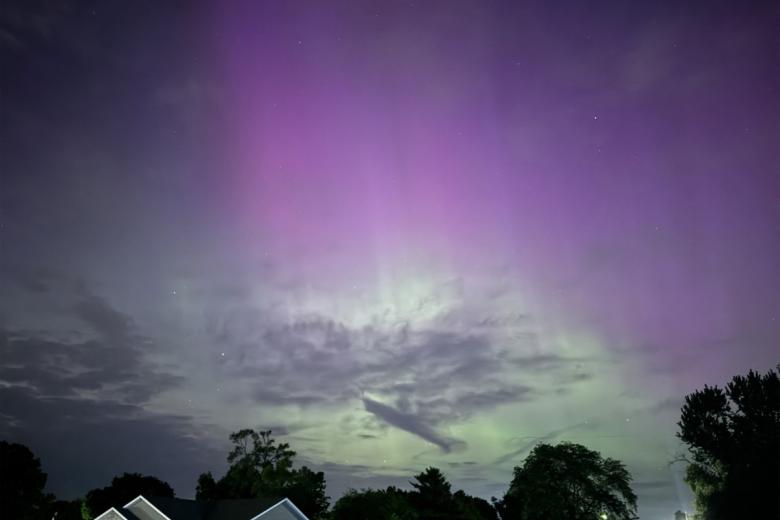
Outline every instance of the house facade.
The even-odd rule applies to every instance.
[[[277,500],[255,499],[202,501],[173,498],[146,497],[140,495],[120,508],[111,508],[95,518],[95,520],[310,520],[288,499]]]

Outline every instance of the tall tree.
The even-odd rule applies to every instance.
[[[780,488],[780,399],[780,364],[777,372],[770,370],[765,376],[751,370],[746,376],[735,376],[725,389],[707,386],[687,396],[681,411],[678,437],[688,445],[690,463],[686,470],[686,480],[694,493],[699,517],[709,520],[732,518],[780,518],[780,501],[777,496]]]
[[[202,499],[248,498],[261,497],[289,497],[311,520],[318,520],[326,517],[329,501],[325,493],[325,478],[323,472],[315,472],[304,466],[298,469],[293,468],[295,453],[287,443],[277,443],[270,430],[262,431],[244,429],[229,435],[233,446],[227,457],[229,468],[225,475],[217,482],[209,472],[199,476],[195,497]]]
[[[296,454],[287,443],[277,444],[271,435],[271,430],[255,432],[249,428],[230,434],[230,439],[234,446],[227,458],[229,464],[233,467],[242,467],[259,472],[266,481],[272,481],[286,478],[291,472],[294,458]]]
[[[631,476],[622,463],[614,459],[604,458],[598,453],[578,444],[564,442],[556,445],[540,444],[535,447],[521,466],[515,467],[514,475],[509,488],[503,499],[495,504],[503,520],[593,520],[605,515],[610,519],[631,520],[636,518],[636,497],[630,487]]]
[[[310,518],[320,518],[324,517],[329,507],[329,500],[326,494],[326,484],[325,477],[323,472],[315,472],[306,466],[302,466],[299,470],[292,471],[292,475],[279,491],[295,503],[296,506],[304,512],[311,512]]]
[[[0,513],[4,517],[22,520],[37,519],[50,501],[43,491],[48,476],[42,471],[40,461],[25,445],[0,441]]]
[[[84,501],[84,515],[89,518],[94,518],[112,507],[120,507],[140,495],[172,498],[175,494],[173,488],[166,482],[152,476],[146,476],[136,473],[124,473],[123,475],[113,478],[111,484],[103,488],[94,489],[88,492]]]
[[[473,497],[460,490],[454,493],[449,482],[438,468],[428,467],[411,482],[414,489],[409,495],[411,502],[415,508],[421,520],[437,520],[441,519],[454,520],[496,520],[496,512],[493,506],[485,500],[477,497]]]
[[[412,502],[420,515],[421,520],[451,519],[455,512],[455,505],[450,484],[438,468],[429,467],[415,477],[411,484],[415,490],[411,496]]]

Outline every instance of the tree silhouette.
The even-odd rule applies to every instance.
[[[325,517],[329,506],[328,498],[325,494],[325,478],[323,472],[315,472],[304,466],[298,469],[293,469],[294,458],[296,454],[287,443],[276,443],[271,431],[255,431],[247,428],[229,435],[233,446],[226,459],[230,465],[227,473],[217,482],[210,472],[201,474],[198,480],[196,491],[196,499],[207,499],[253,498],[258,497],[289,497],[311,520],[318,520]]]
[[[230,434],[230,439],[234,446],[227,458],[228,462],[233,466],[240,465],[247,465],[260,471],[270,478],[275,474],[285,475],[292,469],[293,459],[296,454],[287,443],[277,444],[271,435],[271,430],[256,432],[250,429],[244,429]]]
[[[121,507],[139,495],[173,498],[175,494],[173,488],[166,482],[152,476],[146,476],[136,473],[124,473],[123,475],[113,478],[109,486],[92,490],[87,493],[84,502],[84,514],[92,519],[112,507]]]
[[[429,467],[415,477],[416,481],[410,482],[414,489],[409,495],[410,500],[421,520],[437,520],[441,519],[454,520],[495,520],[496,512],[492,505],[483,499],[470,496],[461,490],[452,493],[451,486],[439,469],[434,467]]]
[[[636,518],[636,497],[630,487],[631,476],[621,462],[603,457],[598,453],[578,444],[564,442],[556,445],[540,444],[535,447],[521,466],[516,467],[509,489],[501,501],[497,501],[496,506],[503,520],[595,520],[605,515],[608,519],[629,520]]]
[[[25,445],[0,441],[0,514],[4,518],[24,520],[39,518],[50,499],[43,492],[48,476],[42,471],[40,461]]]
[[[326,483],[323,472],[315,472],[303,465],[299,470],[293,471],[291,477],[282,489],[285,497],[289,498],[300,509],[305,512],[309,511],[308,518],[324,518],[329,507],[329,500],[326,494]]]
[[[210,471],[200,475],[197,482],[196,489],[196,500],[218,500],[224,493],[219,489],[219,485]]]
[[[392,486],[382,490],[365,489],[360,491],[349,490],[335,503],[331,514],[331,520],[416,520],[435,519],[462,520],[496,520],[497,514],[492,505],[484,499],[470,496],[460,490],[451,494],[451,486],[437,468],[428,468],[416,477],[416,481],[411,483],[415,491],[403,491]]]
[[[434,467],[429,467],[415,477],[416,481],[410,482],[415,490],[411,496],[412,502],[419,513],[422,520],[428,520],[452,518],[455,510],[451,486],[439,469]]]
[[[465,520],[497,520],[497,512],[492,504],[486,500],[478,497],[474,497],[467,494],[463,491],[459,490],[452,495],[455,502],[455,506],[457,511],[457,518]]]
[[[376,490],[366,489],[359,491],[352,489],[347,491],[335,504],[331,513],[331,520],[418,520],[419,516],[411,504],[409,498],[409,493],[391,486],[384,490]]]
[[[777,494],[780,489],[780,380],[777,372],[770,370],[765,376],[751,370],[746,376],[736,376],[722,389],[708,386],[687,396],[681,411],[678,437],[689,446],[690,463],[686,470],[686,481],[694,492],[699,517],[709,520],[740,518],[780,518],[780,501]]]

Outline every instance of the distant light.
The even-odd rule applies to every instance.
[[[607,520],[608,517],[606,513],[602,513],[601,515],[600,513],[600,519],[603,520]]]

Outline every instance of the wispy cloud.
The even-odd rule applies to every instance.
[[[500,465],[514,460],[518,457],[527,453],[535,446],[540,443],[554,440],[564,434],[577,429],[588,426],[588,423],[584,422],[551,431],[537,437],[524,437],[513,439],[516,441],[523,441],[520,447],[503,455],[495,460],[495,464]]]
[[[133,319],[128,315],[117,310],[82,284],[67,296],[72,300],[66,314],[73,327],[79,330],[80,340],[25,330],[4,329],[0,323],[0,379],[12,384],[31,388],[41,395],[49,397],[74,397],[98,393],[102,399],[111,399],[128,403],[142,403],[163,391],[181,383],[181,377],[165,372],[150,360],[148,355],[156,345],[152,340],[140,333]]]

